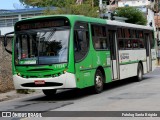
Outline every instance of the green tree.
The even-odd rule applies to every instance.
[[[129,19],[125,22],[136,24],[142,25],[146,25],[147,21],[147,20],[143,13],[138,9],[134,7],[125,7],[121,8],[116,9],[115,13],[116,11],[116,16],[123,17],[125,17]]]
[[[24,6],[28,6],[37,7],[42,7],[53,6],[57,6],[60,4],[58,3],[63,3],[63,0],[19,0]]]
[[[76,0],[42,0],[44,1],[40,0],[20,0],[22,4],[32,6],[43,7],[47,7],[47,8],[44,12],[44,14],[49,14],[47,15],[54,14],[68,14],[83,15],[93,17],[97,17],[99,16],[97,11],[98,11],[99,7],[98,9],[97,3],[95,4],[94,5],[95,1],[94,3],[95,0],[86,0],[81,3],[82,4],[77,4]],[[57,8],[57,9],[53,11],[53,10],[49,8],[52,6],[56,6]]]
[[[65,0],[63,5],[62,3],[61,6],[56,9],[58,10],[54,10],[54,11],[50,9],[47,9],[45,12],[45,14],[68,14],[83,15],[93,17],[98,17],[98,11],[97,13],[98,7],[94,7],[92,1],[90,0],[87,1],[82,3],[83,4],[76,4],[75,1],[71,0]]]
[[[51,6],[60,7],[65,4],[65,0],[18,0],[24,5],[36,7],[42,7]],[[99,0],[92,0],[93,3],[94,3],[94,6],[98,7],[99,3]],[[82,0],[85,1],[91,1],[91,0]],[[73,0],[74,2],[77,0]]]

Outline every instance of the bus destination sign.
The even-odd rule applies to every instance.
[[[59,19],[53,20],[49,19],[51,20],[46,20],[40,21],[36,20],[38,21],[31,21],[27,23],[25,22],[20,23],[22,22],[19,22],[16,26],[16,31],[26,30],[33,29],[48,28],[53,27],[68,26],[69,26],[68,20],[63,19]]]

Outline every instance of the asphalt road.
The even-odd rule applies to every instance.
[[[35,95],[29,97],[19,98],[12,100],[1,102],[0,103],[0,111],[43,111],[43,113],[47,113],[47,111],[155,111],[160,111],[160,68],[158,68],[153,72],[145,75],[143,81],[139,82],[135,82],[134,79],[127,79],[119,81],[116,81],[112,83],[106,84],[104,90],[101,94],[94,94],[91,92],[91,88],[89,88],[81,90],[64,90],[60,91],[55,95],[51,98],[45,97],[42,93]],[[160,118],[160,117],[141,117],[142,118],[137,117],[133,118],[134,117],[122,117],[118,118],[116,117],[112,118],[108,117],[102,117],[98,119],[111,120],[111,119],[116,120],[128,120],[133,119],[144,120],[148,119],[149,120],[159,120]],[[60,119],[70,120],[71,119],[87,119],[85,120],[92,119],[97,119],[97,117],[90,117],[84,118],[80,117],[66,117],[68,118],[61,117],[63,118],[57,117]],[[7,118],[12,120],[23,119],[27,120],[30,118]],[[52,118],[41,118],[44,120],[49,120]],[[55,116],[54,119],[58,119]],[[159,116],[160,116],[160,112],[159,112]]]

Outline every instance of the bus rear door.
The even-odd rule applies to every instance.
[[[150,34],[146,33],[144,35],[145,42],[146,54],[147,59],[146,57],[147,61],[147,72],[152,71],[151,57],[151,48],[150,44],[149,35]]]
[[[119,72],[118,57],[117,43],[116,38],[116,31],[114,30],[108,30],[109,35],[108,33],[109,37],[108,35],[110,44],[111,59],[112,74],[112,79],[114,80],[118,80],[119,78]]]

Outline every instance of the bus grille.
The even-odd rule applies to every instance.
[[[38,83],[38,85],[33,82],[31,83],[27,83],[20,85],[23,87],[49,87],[60,86],[64,85],[61,83],[49,82],[45,82],[45,84],[41,84],[39,85]]]

